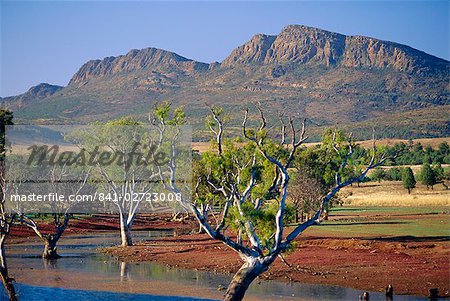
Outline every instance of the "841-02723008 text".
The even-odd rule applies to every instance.
[[[173,202],[175,201],[180,202],[182,199],[181,193],[167,192],[158,192],[150,193],[152,192],[138,193],[126,193],[122,195],[119,195],[115,193],[100,193],[96,192],[93,194],[73,194],[67,195],[58,193],[38,194],[33,193],[29,194],[12,194],[10,197],[11,202],[93,202],[97,201],[104,202],[116,202],[120,201],[135,202],[145,201],[150,202]]]

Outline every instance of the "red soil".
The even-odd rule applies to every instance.
[[[83,218],[73,218],[69,221],[69,225],[63,235],[78,234],[92,232],[102,232],[119,230],[119,220],[118,216],[104,215],[96,215]],[[190,229],[193,227],[194,221],[190,220],[180,222],[178,221],[173,221],[170,214],[150,214],[146,215],[141,215],[135,219],[133,226],[133,230],[177,230]],[[17,242],[22,238],[30,237],[35,235],[32,229],[24,225],[18,225],[11,228],[11,235],[12,241]],[[54,231],[54,224],[48,220],[44,222],[37,222],[39,230],[44,233],[49,233]]]
[[[406,241],[402,242],[335,238],[301,237],[297,242],[297,247],[295,251],[285,256],[291,268],[278,259],[268,271],[259,278],[345,286],[361,290],[382,291],[389,284],[393,285],[396,294],[410,294],[426,296],[430,288],[438,287],[442,296],[449,296],[450,276],[449,256],[450,252],[448,242],[436,241],[431,242],[427,241],[416,242]],[[240,257],[220,242],[215,241],[204,235],[184,235],[176,237],[163,238],[128,248],[114,247],[104,251],[127,261],[155,261],[176,267],[212,271],[224,273],[235,273],[241,265]]]
[[[291,267],[278,260],[259,278],[345,286],[361,290],[382,291],[389,284],[393,284],[395,294],[410,294],[426,296],[430,288],[438,287],[441,296],[450,296],[450,245],[447,239],[430,238],[418,240],[412,237],[388,239],[356,239],[328,237],[301,236],[297,241],[295,251],[284,256]],[[141,243],[128,248],[116,247],[108,248],[103,251],[126,261],[154,261],[176,267],[212,271],[224,273],[235,273],[242,264],[239,256],[223,244],[204,235],[190,234],[173,237],[167,237]],[[180,222],[172,221],[170,215],[150,214],[136,218],[133,230],[153,230],[176,229],[180,233],[188,233],[197,227],[195,221],[191,220]],[[118,218],[105,215],[100,215],[96,217],[72,219],[64,235],[80,233],[118,230]],[[21,238],[34,236],[33,231],[25,226],[17,226],[12,229],[12,243],[20,243]],[[53,230],[52,223],[39,223],[39,228],[44,232]]]

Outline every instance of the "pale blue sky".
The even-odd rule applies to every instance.
[[[82,64],[88,60],[123,54],[134,48],[156,47],[172,51],[189,58],[204,62],[221,61],[236,47],[248,40],[256,33],[277,34],[287,24],[301,24],[352,35],[364,35],[406,44],[442,58],[449,59],[449,1],[356,1],[308,2],[304,1],[276,2],[222,2],[214,1],[192,2],[188,1],[178,2],[104,2],[81,1],[73,2],[7,1],[1,0],[1,61],[0,96],[14,95],[25,92],[28,88],[42,82],[65,85]]]

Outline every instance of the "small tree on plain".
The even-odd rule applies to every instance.
[[[430,165],[428,163],[424,163],[421,170],[420,175],[420,179],[423,185],[424,185],[429,189],[430,185],[433,190],[433,187],[436,183],[436,177],[434,172]]]
[[[291,195],[290,196],[290,200],[294,206],[295,212],[295,223],[304,222],[304,217],[309,215],[311,212],[316,211],[319,206],[323,196],[326,192],[321,183],[315,179],[309,177],[299,170],[297,174],[289,191]]]
[[[408,167],[404,169],[402,173],[402,180],[404,188],[408,190],[408,194],[410,194],[412,189],[415,188],[416,182],[412,169],[409,167]]]

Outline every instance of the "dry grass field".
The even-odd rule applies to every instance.
[[[442,138],[430,138],[414,139],[413,141],[415,144],[420,143],[424,146],[429,145],[434,148],[438,147],[439,143],[446,142],[450,144],[450,137],[444,137]],[[193,142],[192,145],[193,150],[195,150],[201,153],[211,149],[211,142]],[[397,143],[404,142],[402,143],[408,144],[408,140],[402,139],[383,139],[377,141],[377,145],[382,146],[380,145],[385,145],[392,146]],[[365,140],[363,141],[357,141],[356,144],[360,145],[365,148],[369,148],[373,145],[371,140]],[[309,143],[303,144],[308,147],[320,144],[320,142],[313,142]]]
[[[413,140],[414,144],[420,143],[424,146],[429,145],[434,148],[438,147],[439,143],[446,142],[450,144],[450,137],[444,137],[442,138],[429,138],[415,139]],[[392,146],[397,143],[404,142],[402,143],[408,144],[408,140],[404,139],[383,139],[377,141],[377,145],[385,145]],[[365,148],[368,148],[372,146],[372,141],[370,140],[364,140],[366,141],[361,141],[355,142]]]
[[[345,188],[342,192],[349,195],[345,200],[345,205],[358,206],[368,206],[373,207],[384,206],[382,207],[391,206],[397,207],[412,206],[433,206],[450,206],[450,190],[446,190],[442,184],[435,185],[433,190],[429,189],[419,183],[417,184],[415,189],[412,190],[411,194],[408,194],[406,189],[403,188],[402,183],[398,181],[394,182],[387,181],[382,183],[374,182],[362,183],[359,188],[355,185]]]

